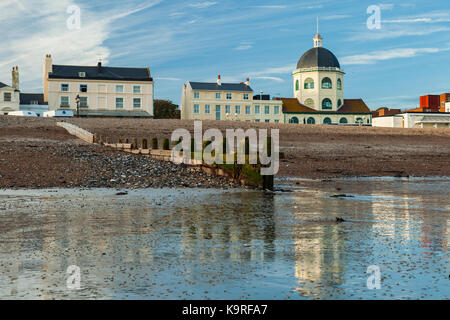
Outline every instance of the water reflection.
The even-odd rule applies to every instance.
[[[122,199],[109,190],[74,192],[68,191],[0,192],[0,198],[5,210],[0,210],[0,298],[37,298],[42,299],[65,298],[105,298],[212,299],[391,298],[449,298],[447,275],[443,276],[448,267],[448,239],[449,205],[443,186],[449,186],[448,182],[406,182],[396,181],[355,183],[351,181],[339,181],[334,183],[305,182],[293,188],[293,193],[268,193],[249,191],[150,190],[134,191]],[[367,267],[374,264],[383,270],[384,289],[373,293],[365,288]],[[82,269],[82,290],[74,292],[66,288],[67,268],[75,264]],[[351,194],[353,198],[331,198],[337,192]],[[337,224],[335,217],[343,217],[349,222]]]

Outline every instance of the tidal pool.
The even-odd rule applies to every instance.
[[[290,192],[267,193],[249,190],[150,189],[134,191],[129,190],[127,195],[116,195],[117,191],[104,189],[82,190],[0,191],[0,299],[450,299],[449,237],[450,203],[448,194],[450,178],[430,179],[343,179],[326,181],[296,180],[278,180],[278,187]],[[69,289],[67,269],[73,265],[80,268],[80,290]],[[370,290],[367,285],[369,265],[380,269],[380,289]],[[344,218],[346,222],[336,224],[336,217]],[[348,197],[333,197],[343,194]]]

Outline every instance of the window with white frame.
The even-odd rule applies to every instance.
[[[260,113],[260,106],[259,105],[255,105],[255,114],[259,115]]]
[[[267,119],[266,118],[265,123],[270,123],[270,121],[271,120]]]
[[[251,113],[251,106],[246,106],[245,108],[247,116],[248,115],[252,114]]]
[[[141,108],[141,98],[133,98],[133,108]]]
[[[216,99],[221,99],[221,93],[216,93]]]
[[[80,92],[88,92],[88,85],[86,84],[80,84]]]
[[[205,105],[205,114],[210,114],[211,112],[211,110],[210,105]]]
[[[122,85],[116,85],[115,88],[115,92],[118,93],[123,93],[124,91],[124,86]]]
[[[270,106],[265,106],[265,114],[268,115],[270,114]]]
[[[241,108],[238,104],[236,107],[235,105],[235,113],[237,114],[241,114]]]
[[[12,96],[10,92],[5,92],[4,95],[4,101],[7,102],[11,102],[12,98]]]
[[[244,100],[249,100],[249,94],[244,94],[243,97]]]
[[[227,93],[226,98],[228,99],[226,100],[231,100],[232,98],[232,94],[231,93]]]
[[[226,105],[225,108],[225,113],[227,114],[231,114],[231,106],[230,105]]]
[[[69,107],[69,97],[67,96],[61,96],[60,99],[60,107]]]
[[[199,99],[200,97],[200,96],[199,92],[194,92],[194,99]]]
[[[69,84],[62,83],[61,86],[61,92],[68,92],[69,90]]]
[[[116,108],[121,109],[124,107],[124,98],[120,97],[116,97],[115,102],[115,104]]]
[[[261,121],[258,119],[256,119],[255,122],[258,123]]]
[[[199,114],[200,112],[199,105],[198,104],[194,104],[194,114]]]
[[[140,94],[141,92],[141,86],[137,85],[134,85],[133,88],[133,93],[136,94]]]
[[[88,108],[88,97],[81,97],[80,95],[79,100],[80,98],[79,102],[80,100],[79,104],[80,108]]]
[[[280,111],[279,113],[279,106],[274,106],[274,113],[275,115],[279,115]]]

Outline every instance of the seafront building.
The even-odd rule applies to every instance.
[[[225,120],[255,122],[306,124],[372,125],[372,113],[362,99],[344,99],[344,72],[341,68],[338,60],[332,52],[322,47],[323,38],[317,33],[313,40],[314,47],[306,52],[298,61],[297,68],[292,74],[293,80],[293,98],[276,98],[271,100],[269,95],[254,95],[248,79],[245,83],[236,84],[228,83],[222,83],[219,75],[216,83],[193,82],[189,81],[183,86],[181,102],[181,119],[212,120]]]
[[[244,83],[222,83],[220,74],[217,79],[216,83],[198,82],[193,82],[189,81],[183,86],[181,102],[181,119],[200,120],[225,120],[234,121],[278,123],[282,120],[282,101],[270,100],[270,95],[254,95],[253,89],[250,86],[249,79]]]
[[[344,94],[344,77],[345,73],[341,68],[339,61],[331,51],[323,47],[323,38],[318,32],[313,39],[314,47],[303,54],[297,64],[297,68],[292,72],[293,82],[293,92],[294,98],[281,98],[283,105],[284,122],[289,123],[312,124],[371,125],[372,121],[372,113],[362,99],[345,99]]]
[[[19,79],[19,73],[18,68],[16,65],[12,70],[12,85],[10,86],[1,82],[0,83],[0,115],[6,115],[10,112],[18,111],[19,109],[20,100]]]
[[[44,77],[43,81],[44,91],[44,102],[48,104],[49,110],[70,110],[77,114],[77,96],[79,100],[79,110],[80,116],[99,117],[153,117],[154,82],[149,68],[127,68],[103,66],[100,61],[97,66],[54,65],[51,55],[46,55],[44,63]]]

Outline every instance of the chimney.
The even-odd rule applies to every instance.
[[[249,87],[250,80],[251,79],[247,78],[245,83],[247,87],[248,85]]]
[[[217,84],[217,85],[221,86],[222,82],[221,81],[221,75],[218,75]]]
[[[19,90],[19,75],[18,66],[12,68],[12,86],[15,90]]]
[[[102,65],[101,61],[99,61],[97,66],[98,72],[98,73],[102,73]]]
[[[48,74],[53,72],[52,66],[53,66],[52,62],[52,58],[50,54],[47,54],[44,63],[43,81],[44,97],[44,101],[47,102],[48,102]]]

